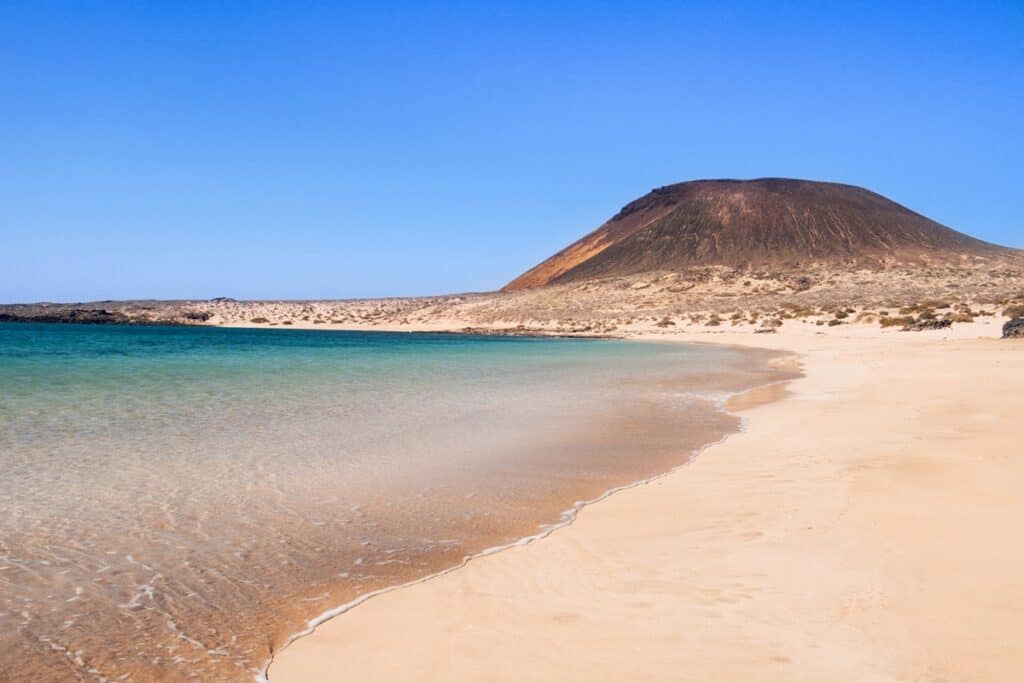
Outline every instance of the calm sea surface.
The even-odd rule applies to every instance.
[[[419,577],[459,563],[463,557],[540,531],[577,502],[683,463],[693,450],[737,428],[737,420],[717,409],[711,399],[769,378],[764,357],[711,347],[607,341],[287,330],[0,324],[0,679],[14,681],[251,681],[278,647],[312,617],[368,591]]]

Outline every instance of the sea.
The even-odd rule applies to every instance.
[[[608,340],[282,329],[0,323],[0,678],[9,681],[251,681],[261,678],[273,653],[320,621],[369,594],[454,568],[476,555],[552,532],[589,501],[682,466],[703,448],[742,428],[740,420],[722,407],[729,395],[777,379],[769,354],[709,345]]]

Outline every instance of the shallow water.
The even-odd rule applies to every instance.
[[[718,410],[713,398],[771,378],[763,355],[710,347],[609,341],[285,330],[0,324],[0,671],[11,681],[86,680],[253,680],[272,652],[308,619],[359,594],[438,571],[473,553],[535,533],[578,500],[592,499],[607,489],[662,472],[684,461],[693,450],[737,428],[737,419]]]

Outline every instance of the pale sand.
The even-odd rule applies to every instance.
[[[540,541],[475,560],[458,571],[371,599],[280,652],[269,672],[273,683],[337,681],[1018,681],[1024,668],[1024,549],[1020,541],[1024,507],[1024,340],[995,340],[996,322],[925,333],[890,333],[866,326],[840,327],[821,335],[811,326],[787,325],[777,336],[730,332],[672,337],[792,349],[803,355],[806,377],[790,383],[784,400],[765,403],[763,395],[746,401],[747,429],[657,482],[623,491],[582,511],[575,523]]]

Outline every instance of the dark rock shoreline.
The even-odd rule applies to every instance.
[[[21,310],[7,310],[0,312],[0,322],[31,323],[95,324],[114,325],[162,325],[183,326],[199,324],[211,318],[210,314],[203,312],[196,314],[185,314],[180,318],[153,318],[134,315],[119,311],[113,311],[103,308],[73,308],[55,307],[51,310],[34,306],[26,306]]]

